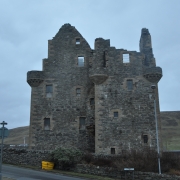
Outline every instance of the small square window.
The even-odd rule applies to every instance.
[[[90,101],[90,105],[94,105],[95,103],[94,98],[91,98]]]
[[[130,61],[129,54],[123,54],[123,63],[129,63]]]
[[[118,118],[116,117],[118,117],[118,112],[114,112],[114,117]]]
[[[76,40],[76,44],[80,44],[80,38],[77,38]]]
[[[146,144],[148,143],[148,135],[143,135],[143,139],[145,145]]]
[[[133,89],[133,81],[131,80],[127,80],[127,89],[130,91],[134,90]]]
[[[111,148],[111,154],[115,154],[115,148]]]
[[[53,86],[51,85],[46,85],[46,96],[47,98],[51,98],[52,96],[53,90]]]
[[[81,130],[85,130],[85,117],[80,117],[79,120],[79,129]]]
[[[50,130],[50,118],[44,118],[44,130]]]
[[[78,88],[76,90],[76,96],[81,96],[81,90],[82,89]]]
[[[78,67],[84,67],[84,57],[83,56],[79,56],[78,59]]]

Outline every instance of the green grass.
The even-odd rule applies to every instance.
[[[165,139],[163,143],[163,147],[168,150],[180,150],[180,134],[179,137],[174,137],[167,139]]]

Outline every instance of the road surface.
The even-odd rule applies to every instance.
[[[54,173],[46,172],[42,171],[38,171],[24,168],[8,165],[3,165],[2,168],[2,176],[5,177],[11,178],[17,180],[83,180],[82,178],[78,178],[72,177],[67,176]]]

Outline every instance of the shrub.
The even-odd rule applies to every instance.
[[[53,160],[55,164],[55,168],[66,170],[68,170],[72,168],[82,159],[82,154],[83,156],[82,152],[77,149],[68,148],[64,148],[60,147],[59,148],[55,150],[51,153],[52,158],[52,162]]]
[[[169,174],[174,175],[180,176],[180,170],[170,169]]]
[[[116,159],[114,163],[119,170],[123,170],[126,167],[135,168],[136,171],[156,172],[158,171],[157,159],[157,155],[156,151],[148,149],[145,149],[141,151],[134,151],[128,152],[126,153],[127,154],[121,155],[117,158]]]
[[[161,161],[162,167],[162,171],[166,172],[170,172],[172,168],[173,169],[176,170],[180,170],[180,162],[179,164],[180,160],[180,154],[175,152],[163,152],[162,154]]]
[[[93,162],[94,158],[92,154],[90,153],[85,153],[83,156],[82,160],[86,163],[89,164],[92,162]]]
[[[93,164],[97,166],[101,166],[110,167],[114,167],[113,162],[111,159],[97,158],[99,159],[94,159]]]
[[[137,151],[126,151],[125,153],[118,155],[99,155],[85,154],[83,158],[84,162],[90,164],[98,166],[102,166],[115,167],[119,169],[117,170],[122,170],[125,168],[134,168],[136,172],[137,171],[152,172],[158,172],[158,157],[157,152],[156,150],[152,150],[149,148],[144,148],[143,150]],[[176,173],[174,174],[179,174],[180,170],[180,152],[179,154],[174,152],[163,152],[161,155],[160,159],[161,163],[161,169],[162,173],[166,173],[171,172],[172,174],[172,168]]]

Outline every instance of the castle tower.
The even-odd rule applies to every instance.
[[[89,45],[79,32],[74,27],[69,24],[65,24],[60,29],[53,39],[48,41],[48,58],[43,60],[43,71],[30,71],[27,75],[27,82],[32,86],[31,103],[30,132],[30,145],[40,149],[53,149],[58,146],[67,147],[74,147],[92,152],[94,152],[94,110],[86,107],[90,107],[89,96],[89,91],[93,91],[92,82],[90,82],[88,73],[91,50]]]
[[[97,38],[95,41],[95,48],[93,56],[92,67],[89,72],[91,81],[94,83],[95,89],[95,152],[97,153],[101,152],[99,150],[99,146],[100,148],[102,143],[101,140],[101,133],[102,135],[101,128],[102,125],[100,119],[102,114],[105,110],[101,102],[103,101],[102,98],[101,90],[103,87],[102,85],[106,80],[108,78],[106,66],[106,51],[110,46],[110,42],[109,40],[105,40],[102,38]]]
[[[156,66],[155,59],[152,50],[151,36],[148,29],[143,28],[141,33],[140,46],[140,52],[118,49],[110,46],[110,40],[106,40],[98,37],[95,41],[95,46],[92,50],[88,43],[78,31],[74,27],[69,24],[65,24],[60,29],[53,39],[48,41],[48,57],[43,60],[43,71],[29,71],[27,74],[27,83],[32,87],[31,98],[30,131],[30,145],[38,149],[53,149],[59,146],[64,147],[71,147],[80,149],[84,151],[105,154],[120,154],[124,151],[133,149],[139,150],[145,147],[150,147],[156,149],[156,130],[154,118],[154,109],[153,98],[154,94],[151,88],[152,83],[156,85],[162,76],[162,69]],[[157,103],[158,121],[160,130],[159,104],[158,97],[158,87],[155,93]]]
[[[151,86],[157,87],[153,90],[152,89],[152,94],[156,100],[156,105],[157,103],[156,109],[157,115],[158,129],[159,135],[160,147],[162,147],[161,134],[161,124],[160,113],[159,102],[158,87],[158,83],[162,77],[162,70],[161,68],[156,66],[156,63],[152,52],[152,48],[151,37],[149,32],[148,29],[144,28],[143,28],[141,32],[141,36],[139,45],[140,47],[140,52],[144,53],[145,57],[144,66],[145,64],[144,71],[143,75],[145,79],[151,83]]]

